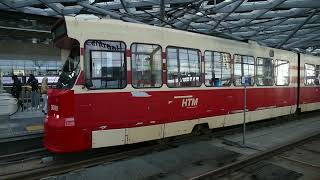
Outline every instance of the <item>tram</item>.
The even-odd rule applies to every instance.
[[[52,152],[63,153],[81,151],[96,148],[129,144],[187,134],[196,129],[203,128],[210,129],[235,125],[242,123],[244,109],[243,98],[244,88],[241,79],[246,76],[249,80],[247,90],[247,122],[256,121],[293,114],[297,111],[307,111],[320,109],[319,76],[320,58],[309,55],[299,54],[289,51],[262,46],[252,41],[244,42],[189,32],[160,27],[123,22],[118,20],[104,19],[86,19],[75,17],[65,17],[57,22],[52,30],[55,46],[61,49],[65,62],[56,87],[48,91],[48,114],[44,124],[44,146]]]

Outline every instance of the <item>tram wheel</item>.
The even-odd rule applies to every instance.
[[[193,134],[198,136],[199,135],[207,134],[211,132],[210,128],[209,128],[208,124],[199,124],[197,125],[193,128],[192,133]]]

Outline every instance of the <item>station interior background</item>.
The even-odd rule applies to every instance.
[[[246,42],[252,42],[264,46],[292,51],[298,53],[320,56],[320,0],[0,0],[0,169],[4,169],[1,157],[29,153],[25,158],[12,156],[14,161],[7,161],[16,169],[23,168],[22,179],[28,178],[27,172],[34,170],[38,176],[40,168],[29,162],[29,159],[56,173],[60,170],[53,165],[59,165],[59,160],[58,156],[51,156],[43,146],[43,135],[48,132],[48,126],[44,127],[45,122],[49,122],[47,117],[53,116],[54,123],[75,126],[75,118],[66,118],[60,115],[62,121],[56,122],[59,117],[59,113],[52,112],[58,109],[58,105],[51,106],[51,111],[48,116],[43,109],[44,105],[40,91],[42,79],[48,77],[49,88],[55,86],[67,57],[67,52],[54,47],[52,40],[51,28],[62,16],[77,16],[115,19],[129,22],[169,28],[198,33]],[[78,179],[86,176],[88,180],[100,175],[99,179],[133,179],[139,176],[144,176],[140,179],[154,179],[172,177],[183,177],[179,179],[194,179],[199,173],[227,166],[239,159],[242,160],[265,151],[294,140],[313,136],[317,133],[318,138],[310,154],[304,154],[297,148],[292,149],[296,152],[275,158],[282,162],[289,161],[282,167],[291,168],[295,164],[304,165],[311,169],[320,167],[319,154],[319,134],[320,130],[319,111],[313,115],[299,116],[291,114],[266,121],[260,128],[255,124],[246,128],[246,112],[250,113],[243,104],[244,109],[236,110],[235,114],[239,114],[239,119],[243,119],[243,132],[237,131],[232,133],[213,131],[218,136],[200,136],[200,141],[191,138],[191,143],[182,142],[164,145],[169,141],[159,141],[159,145],[153,150],[154,154],[141,153],[137,146],[133,146],[135,151],[139,152],[137,157],[130,155],[128,161],[121,161],[122,153],[118,154],[119,146],[116,147],[114,158],[108,154],[111,163],[104,160],[98,167],[96,159],[94,165],[80,166],[78,170],[72,169],[71,173],[44,179]],[[36,110],[31,107],[31,92],[26,83],[31,73],[38,79],[39,90]],[[72,142],[81,137],[67,128],[66,134],[60,132],[60,128],[54,133],[53,144],[70,136]],[[17,75],[23,84],[20,100],[11,95],[13,81],[12,75]],[[78,159],[73,156],[62,161],[62,172],[69,172],[67,164],[73,160],[80,160],[89,154],[77,154],[82,157]],[[209,126],[194,126],[195,135],[203,134],[208,135]],[[281,107],[272,106],[259,109],[268,111],[273,116]],[[139,131],[130,131],[126,128],[124,138],[129,139],[128,133],[142,135]],[[319,71],[312,70],[307,77],[319,76]],[[320,176],[318,169],[306,175],[314,175],[318,180]],[[88,106],[84,106],[80,111],[92,115]],[[98,127],[103,131],[110,129],[109,124]],[[138,128],[146,126],[143,122],[134,123]],[[221,122],[231,122],[228,116],[224,116]],[[251,167],[267,167],[264,162]],[[264,180],[268,176],[258,169]],[[137,97],[143,97],[145,93],[136,93]],[[316,92],[320,92],[320,86],[315,86]],[[93,157],[104,158],[97,153]],[[272,170],[279,172],[274,166],[270,166]],[[110,140],[105,136],[101,136],[103,140]],[[125,101],[128,105],[128,109],[134,107]],[[185,111],[171,111],[178,114]],[[271,170],[270,177],[276,175]],[[19,100],[24,108],[20,109]],[[244,103],[248,97],[244,94]],[[28,148],[37,153],[30,153]],[[121,106],[121,112],[126,113]],[[295,157],[300,161],[293,161]],[[12,175],[18,174],[15,170]],[[0,171],[0,180],[3,175]],[[70,145],[65,142],[63,146]],[[51,174],[47,172],[44,177]],[[185,174],[189,176],[180,176]],[[255,175],[250,177],[259,177]]]
[[[63,62],[61,62],[61,51],[53,46],[51,42],[50,26],[57,20],[57,18],[45,17],[21,13],[0,11],[0,69],[2,77],[1,87],[9,93],[13,82],[12,79],[12,75],[17,75],[20,80],[25,84],[30,74],[34,74],[40,84],[43,77],[47,75],[50,85],[54,84],[58,79],[59,72]]]

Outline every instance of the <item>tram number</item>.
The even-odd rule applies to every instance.
[[[58,106],[56,105],[51,105],[51,110],[54,111],[58,111]]]
[[[185,98],[187,99],[182,99],[182,107],[196,107],[198,103],[198,98]]]

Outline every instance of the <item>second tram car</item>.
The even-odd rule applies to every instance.
[[[292,114],[298,110],[305,111],[320,109],[319,78],[319,58],[307,55],[301,55],[293,52],[261,46],[253,42],[242,42],[194,33],[145,25],[122,22],[117,20],[95,19],[87,20],[74,17],[66,17],[54,26],[53,33],[55,45],[60,48],[65,56],[65,62],[56,88],[48,91],[48,115],[45,121],[45,133],[44,144],[47,149],[54,152],[61,153],[79,151],[95,148],[128,144],[191,133],[196,127],[215,128],[235,125],[243,122],[243,84],[240,77],[246,76],[249,80],[249,85],[247,91],[247,121],[254,121]]]

